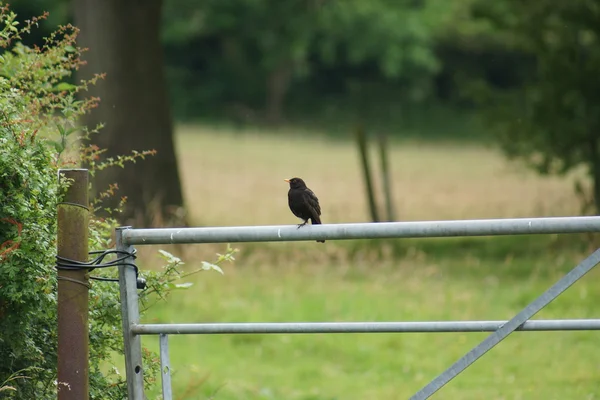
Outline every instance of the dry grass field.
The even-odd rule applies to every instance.
[[[208,225],[259,225],[296,223],[296,219],[291,214],[287,206],[287,185],[282,179],[294,176],[302,177],[317,194],[322,204],[324,222],[336,223],[369,221],[357,151],[353,142],[306,136],[285,131],[266,134],[257,132],[236,133],[226,130],[203,129],[193,126],[179,128],[177,139],[184,190],[193,221]],[[411,142],[401,142],[392,144],[390,155],[395,203],[399,220],[418,220],[573,215],[579,211],[574,194],[572,180],[552,177],[541,178],[523,166],[508,163],[499,152],[478,145],[426,144]],[[377,159],[373,153],[374,169],[378,171]]]
[[[309,242],[243,245],[235,263],[223,265],[225,275],[209,272],[194,276],[192,289],[174,292],[167,302],[157,304],[144,319],[148,322],[387,321],[509,319],[585,256],[581,238],[527,236],[514,238],[436,239],[385,241],[328,241],[324,246]],[[288,400],[377,399],[406,399],[488,334],[341,334],[333,335],[262,335],[170,336],[174,389],[176,399],[283,399]],[[325,223],[369,221],[354,143],[289,132],[243,132],[185,125],[177,131],[177,146],[186,200],[193,225],[258,225],[298,223],[287,207],[287,186],[283,178],[302,176],[321,199]],[[579,208],[569,179],[541,178],[523,168],[506,162],[499,153],[481,146],[408,142],[397,142],[390,149],[397,214],[401,220],[420,220],[575,215]],[[594,332],[516,333],[436,394],[434,399],[599,399],[597,336]],[[594,318],[600,297],[595,282],[600,273],[594,271],[536,316],[540,318]],[[174,253],[183,256],[189,268],[224,247],[196,245],[170,248]],[[157,350],[157,338],[146,337],[143,344]]]

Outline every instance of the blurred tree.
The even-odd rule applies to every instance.
[[[434,41],[435,51],[442,64],[440,72],[436,77],[437,97],[443,101],[473,106],[473,101],[463,89],[476,79],[482,80],[499,89],[513,88],[522,84],[525,78],[522,72],[530,67],[531,57],[521,50],[512,46],[507,46],[506,35],[502,33],[502,29],[487,18],[482,18],[482,14],[494,13],[500,16],[506,16],[503,3],[488,4],[482,0],[457,0],[450,2],[443,0],[429,0],[430,7],[444,11],[434,28]]]
[[[497,27],[486,19],[474,17],[472,10],[481,0],[305,0],[276,1],[272,0],[165,0],[162,15],[162,36],[172,109],[178,119],[236,119],[242,122],[280,121],[285,118],[303,124],[310,121],[346,129],[353,124],[359,99],[362,116],[370,130],[393,126],[404,131],[410,130],[424,118],[430,121],[428,108],[463,106],[467,111],[473,102],[461,94],[466,82],[479,77],[501,88],[518,85],[522,82],[522,69],[514,66],[524,64],[527,55],[505,45]],[[36,14],[44,10],[51,11],[52,24],[70,22],[72,11],[69,0],[17,0],[20,15]],[[450,130],[445,122],[443,134]],[[487,4],[482,9],[499,7]]]
[[[41,46],[43,42],[43,38],[47,36],[56,29],[57,25],[65,25],[71,16],[70,0],[15,0],[10,2],[11,9],[16,12],[20,19],[25,20],[35,16],[41,15],[42,12],[49,12],[48,18],[40,22],[36,30],[32,30],[31,34],[23,38],[23,43],[27,45],[37,44]]]
[[[439,13],[427,7],[428,1],[405,0],[401,1],[375,0],[366,2],[359,0],[339,0],[328,2],[328,6],[323,8],[319,16],[319,35],[316,46],[324,63],[334,63],[338,58],[350,65],[359,65],[369,61],[374,61],[383,75],[390,78],[418,79],[423,76],[428,77],[439,69],[439,64],[432,50],[432,35]]]
[[[509,157],[522,160],[542,174],[564,174],[580,166],[584,166],[592,182],[592,208],[600,214],[600,82],[597,75],[600,70],[600,2],[592,0],[572,0],[568,2],[557,2],[549,0],[538,0],[534,2],[524,2],[517,0],[495,2],[493,7],[486,6],[480,12],[497,25],[498,35],[506,46],[530,55],[534,61],[533,68],[521,70],[527,74],[524,86],[497,93],[487,93],[495,106],[490,113],[491,120],[496,128],[502,148]],[[580,192],[583,186],[577,182],[577,187]]]
[[[97,190],[105,190],[111,183],[118,182],[121,195],[128,196],[124,218],[128,220],[135,218],[138,224],[155,226],[167,222],[184,205],[173,139],[173,131],[163,66],[163,56],[160,42],[161,0],[136,1],[132,0],[74,0],[75,22],[81,30],[79,44],[90,49],[84,56],[88,63],[80,72],[80,77],[84,77],[92,71],[106,72],[106,79],[91,90],[92,95],[100,97],[100,107],[92,112],[87,122],[90,127],[100,123],[105,125],[101,133],[93,138],[100,148],[107,148],[106,158],[129,153],[133,150],[157,149],[157,155],[126,169],[106,170],[94,178]]]
[[[295,82],[304,83],[311,72],[319,68],[334,68],[336,73],[344,75],[344,68],[351,72],[344,80],[346,95],[355,95],[357,91],[353,87],[373,78],[364,74],[366,65],[375,65],[377,79],[381,82],[387,79],[401,80],[414,96],[424,97],[433,74],[438,70],[439,64],[432,50],[431,36],[432,28],[442,13],[422,4],[427,2],[408,0],[399,1],[377,0],[366,2],[359,0],[292,0],[284,2],[275,0],[232,0],[225,2],[218,0],[195,1],[191,0],[167,0],[164,17],[166,22],[163,35],[167,48],[178,54],[185,49],[193,61],[192,70],[217,78],[206,82],[202,90],[209,88],[216,100],[232,105],[243,112],[258,106],[264,113],[268,121],[277,122],[283,118],[285,103]],[[181,59],[169,60],[171,75],[188,82],[194,81]]]
[[[278,123],[282,117],[282,106],[293,77],[300,70],[306,61],[308,50],[316,31],[317,26],[314,22],[318,10],[321,6],[319,0],[291,0],[287,1],[267,0],[234,0],[230,1],[210,0],[201,1],[171,0],[166,2],[165,18],[169,23],[163,32],[166,43],[177,46],[191,42],[198,46],[200,41],[209,42],[213,45],[212,72],[228,77],[220,82],[225,84],[220,93],[235,108],[245,107],[244,103],[257,104],[262,96],[267,122]],[[228,94],[227,91],[232,89],[236,94]]]

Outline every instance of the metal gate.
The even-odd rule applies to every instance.
[[[511,319],[507,321],[455,321],[399,322],[247,323],[140,324],[135,264],[132,257],[119,267],[119,279],[122,309],[128,399],[140,400],[144,399],[141,335],[160,334],[160,351],[163,398],[171,400],[172,396],[168,341],[168,334],[242,334],[247,333],[262,334],[285,333],[370,333],[383,332],[392,333],[421,332],[492,332],[488,337],[412,396],[411,400],[427,399],[493,347],[515,331],[600,330],[600,319],[529,320],[537,313],[600,262],[600,249],[593,253]],[[116,232],[117,250],[133,254],[135,245],[288,241],[394,238],[481,236],[537,234],[556,234],[600,232],[600,217],[560,217],[556,218],[537,218],[437,221],[384,223],[336,224],[309,226],[299,229],[294,226],[262,226],[195,228],[147,229],[118,228]]]

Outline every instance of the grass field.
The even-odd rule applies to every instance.
[[[175,292],[166,303],[158,303],[145,318],[145,322],[378,321],[508,319],[583,258],[588,248],[583,238],[522,236],[498,238],[361,241],[261,244],[240,245],[236,263],[224,265],[225,276],[209,272],[195,276],[192,289]],[[488,334],[391,334],[170,336],[176,399],[406,399]],[[191,220],[194,225],[246,225],[291,224],[297,222],[287,208],[285,177],[302,176],[321,199],[325,223],[368,221],[355,147],[349,142],[275,132],[268,135],[184,126],[178,130],[177,141],[182,177]],[[498,153],[480,146],[399,142],[390,149],[398,217],[403,220],[417,220],[572,215],[578,210],[570,179],[541,178],[506,162]],[[598,334],[587,332],[525,333],[511,336],[433,397],[437,399],[599,399],[600,393],[598,378]],[[600,296],[594,282],[600,272],[593,271],[543,311],[536,318],[593,318]],[[196,260],[208,259],[223,246],[188,246],[168,248],[185,259],[192,269]],[[144,344],[157,350],[157,338],[144,337]]]

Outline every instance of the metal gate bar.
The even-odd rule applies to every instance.
[[[171,334],[305,334],[328,333],[427,333],[460,332],[492,332],[497,330],[509,321],[422,321],[417,322],[298,322],[276,323],[209,323],[187,324],[132,324],[131,332],[138,335]],[[517,328],[518,331],[567,331],[600,330],[600,319],[572,319],[568,320],[529,320]]]
[[[172,400],[171,372],[170,362],[169,358],[168,335],[164,334],[160,334],[159,337],[161,372],[162,392],[163,400]]]
[[[135,261],[133,257],[128,257],[123,265],[119,265],[119,279],[122,321],[124,341],[125,365],[128,396],[128,400],[145,400],[143,385],[144,385],[141,341],[141,337],[130,331],[133,324],[138,324],[140,319],[135,265]],[[116,250],[133,254],[134,248],[130,245],[124,244],[122,234],[130,227],[121,227],[116,229]]]
[[[600,232],[600,217],[555,217],[551,218],[489,219],[471,220],[427,221],[377,223],[307,225],[299,229],[294,225],[274,226],[210,227],[200,228],[130,229],[122,233],[124,242],[131,245],[168,244],[215,243],[284,241],[359,239],[390,238],[444,237],[537,234],[579,233]]]
[[[542,295],[509,321],[438,321],[404,322],[239,323],[185,324],[140,324],[135,267],[131,258],[126,265],[121,265],[119,275],[120,283],[128,392],[128,398],[133,400],[144,399],[143,374],[141,359],[141,335],[160,334],[161,356],[163,382],[168,383],[167,388],[163,387],[163,397],[168,400],[171,395],[167,334],[187,334],[196,333],[213,334],[236,333],[331,333],[408,332],[474,332],[495,331],[488,338],[414,395],[412,399],[426,399],[507,336],[514,331],[591,330],[600,330],[600,319],[542,320],[527,321],[600,261],[599,249]],[[538,234],[579,233],[600,232],[600,217],[560,217],[556,218],[534,218],[382,223],[344,224],[309,226],[299,229],[295,226],[263,226],[159,229],[142,229],[118,228],[116,232],[117,249],[129,252],[134,251],[132,245],[200,243],[248,242],[390,238],[445,237]]]
[[[488,337],[414,395],[410,400],[423,400],[428,398],[473,363],[484,354],[504,339],[537,313],[578,280],[582,277],[600,262],[600,249],[598,249],[540,296],[526,307],[513,318]]]

